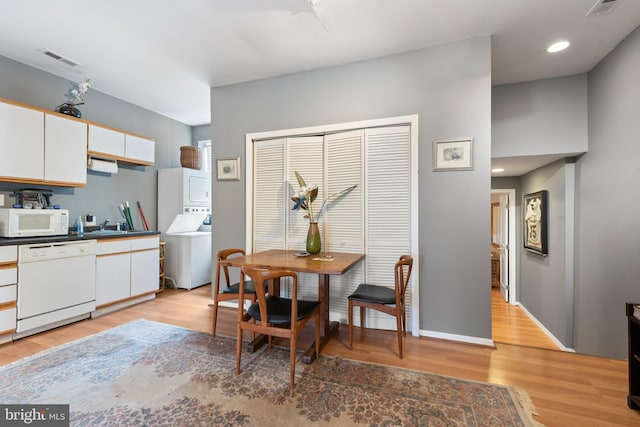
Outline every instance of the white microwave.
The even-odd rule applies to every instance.
[[[0,208],[0,237],[29,237],[44,236],[67,235],[69,226],[69,211],[62,209],[33,209],[11,208]]]

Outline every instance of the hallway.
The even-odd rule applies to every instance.
[[[519,306],[506,303],[503,299],[498,288],[492,288],[492,338],[494,342],[547,349],[559,350],[558,346],[527,316]]]

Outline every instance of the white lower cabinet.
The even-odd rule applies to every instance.
[[[131,256],[128,251],[124,253],[109,254],[96,257],[96,307],[116,301],[126,299],[131,296],[131,283],[130,276]]]
[[[142,250],[131,253],[131,293],[134,295],[157,291],[159,287],[159,249],[157,244],[154,250]]]
[[[17,246],[5,246],[0,248],[0,343],[7,342],[12,340],[12,334],[15,333],[17,322]]]
[[[98,240],[96,263],[96,310],[93,314],[98,315],[136,303],[142,300],[154,298],[159,285],[159,236],[141,237],[106,239]]]

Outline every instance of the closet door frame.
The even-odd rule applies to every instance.
[[[245,223],[246,235],[245,249],[250,253],[253,247],[253,184],[254,178],[253,171],[254,141],[259,140],[285,138],[301,136],[307,136],[369,128],[400,125],[409,125],[411,134],[410,151],[411,149],[410,166],[411,188],[410,210],[411,226],[411,235],[416,237],[411,239],[411,252],[415,260],[411,283],[411,312],[410,329],[413,336],[419,336],[419,317],[420,313],[419,306],[419,281],[420,273],[418,227],[419,211],[418,194],[418,115],[403,116],[344,123],[252,133],[246,134],[245,139],[246,209]]]

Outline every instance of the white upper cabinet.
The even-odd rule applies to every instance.
[[[150,139],[132,135],[127,133],[125,136],[125,158],[137,163],[153,165],[155,159],[155,142]]]
[[[114,159],[126,162],[143,165],[153,165],[155,160],[155,142],[151,139],[133,135],[120,131],[93,124],[89,124],[89,139],[88,146],[89,154],[95,157]]]
[[[125,137],[124,133],[115,130],[92,124],[89,124],[88,148],[91,153],[96,154],[105,154],[109,156],[113,156],[119,158],[125,158]]]
[[[120,160],[125,162],[142,165],[153,165],[155,160],[155,142],[150,139],[92,123],[85,120],[52,112],[39,108],[0,98],[0,181],[41,184],[48,184],[71,187],[85,186],[87,181],[87,155]]]
[[[0,178],[14,178],[22,180],[44,180],[44,112],[8,103],[0,102],[0,154]]]
[[[63,183],[67,185],[86,185],[87,127],[86,122],[53,114],[45,114],[44,175],[44,181]]]
[[[0,156],[0,180],[4,181],[32,183],[49,183],[62,186],[85,186],[86,182],[87,126],[85,121],[65,116],[7,102],[0,102],[0,150],[4,155]]]

